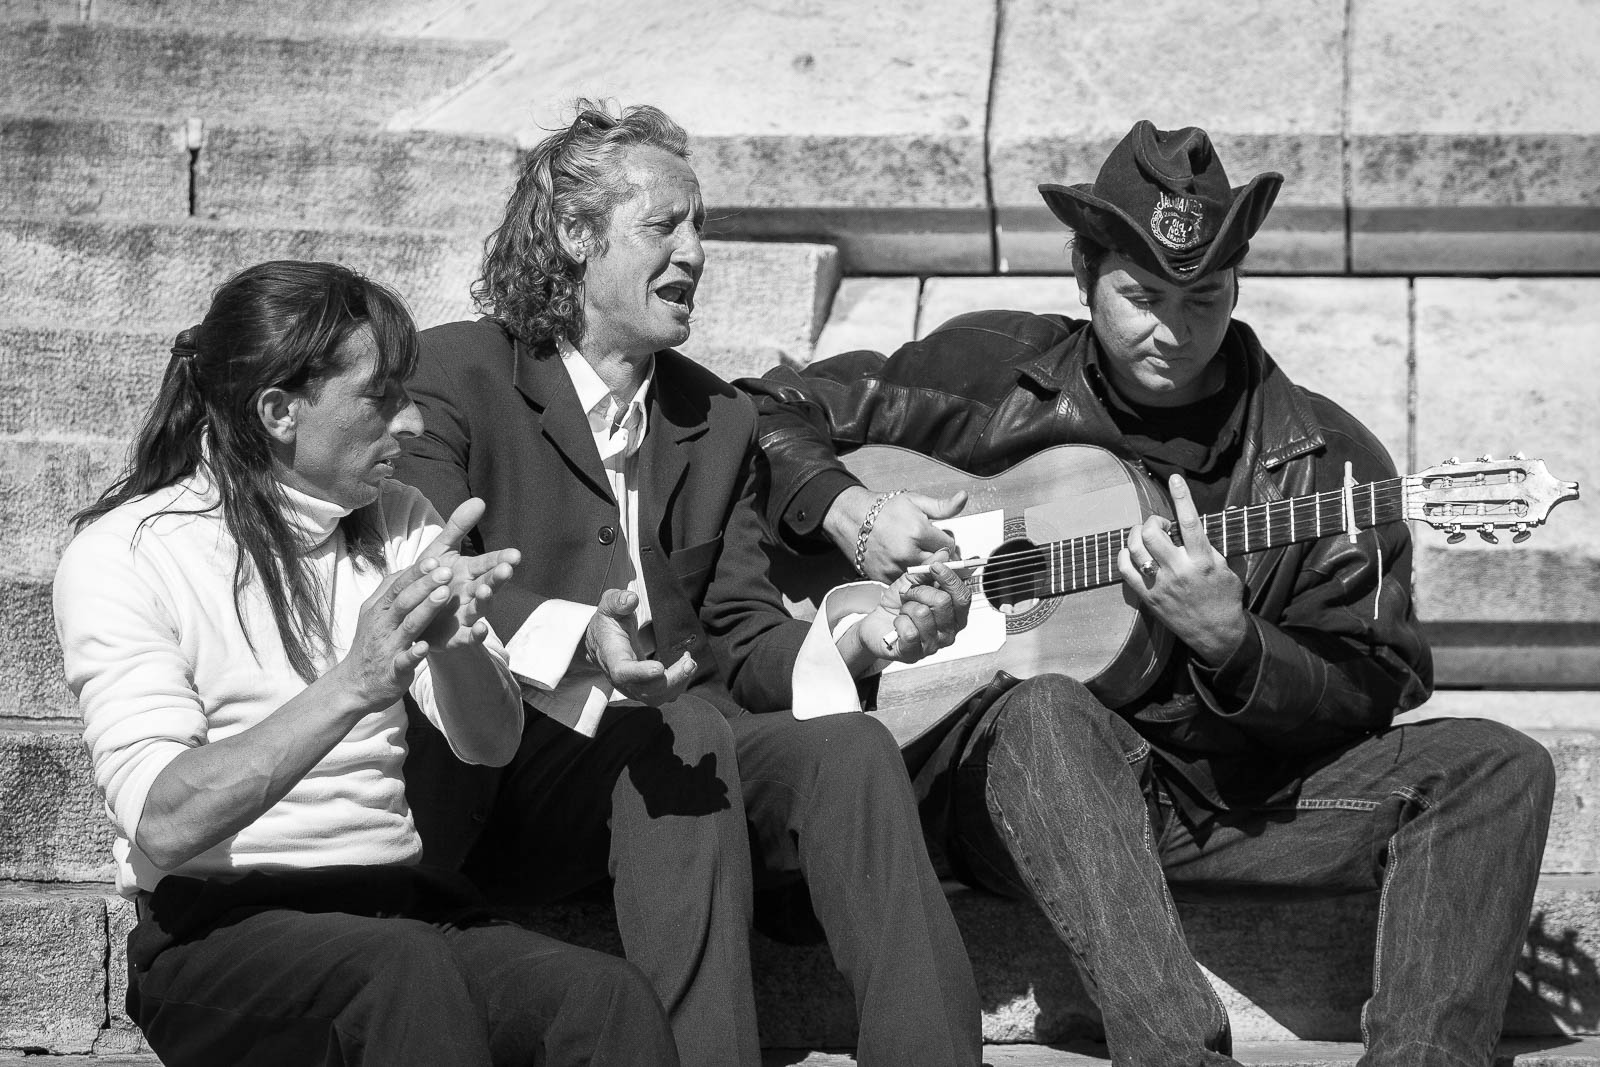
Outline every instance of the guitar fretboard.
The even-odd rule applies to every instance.
[[[1406,478],[1399,477],[1352,487],[1350,495],[1351,517],[1346,514],[1346,492],[1339,490],[1229,509],[1201,517],[1206,537],[1223,556],[1236,556],[1355,529],[1359,530],[1404,518]],[[1121,529],[1041,544],[1022,555],[1029,559],[1016,561],[1032,571],[1043,563],[1046,588],[1037,594],[1054,597],[1121,581],[1116,565],[1119,552],[1126,543],[1125,531]],[[999,578],[998,570],[1015,566],[1002,557],[991,562],[988,579]],[[1175,522],[1170,531],[1173,541],[1181,544],[1181,534]]]

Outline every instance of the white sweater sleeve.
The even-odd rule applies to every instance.
[[[402,483],[391,481],[385,484],[382,515],[386,526],[386,544],[390,572],[415,563],[440,534],[444,524],[437,512],[420,492]],[[455,717],[487,713],[487,708],[441,708],[435,697],[431,673],[426,659],[415,672],[410,693],[432,725],[441,731],[458,759],[462,758],[452,726]],[[492,627],[484,644],[492,661],[514,691],[518,688],[510,669],[507,653]],[[519,700],[515,708],[518,732],[522,730],[522,706]]]
[[[53,592],[57,635],[62,647],[67,684],[79,702],[97,783],[105,795],[107,810],[120,835],[133,840],[150,787],[162,770],[185,749],[205,744],[207,722],[172,614],[151,571],[125,538],[87,532],[77,537],[66,549],[56,575]]]

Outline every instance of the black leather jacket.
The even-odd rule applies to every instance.
[[[1229,797],[1259,799],[1297,781],[1311,757],[1387,727],[1395,713],[1419,705],[1432,691],[1432,658],[1417,625],[1411,595],[1411,542],[1404,522],[1362,532],[1354,545],[1342,534],[1239,557],[1253,632],[1230,661],[1213,672],[1193,663],[1177,648],[1190,683],[1159,707],[1137,703],[1118,710],[1212,803],[1227,806]],[[1048,446],[1065,443],[1097,444],[1130,461],[1139,461],[1106,412],[1088,322],[1009,311],[964,314],[888,357],[863,350],[820,361],[799,372],[785,366],[739,383],[758,403],[760,439],[773,473],[769,521],[794,548],[814,536],[828,503],[853,480],[835,454],[869,442],[904,446],[979,475],[991,475]],[[1243,438],[1228,490],[1228,507],[1339,489],[1348,460],[1359,483],[1395,476],[1392,462],[1376,437],[1337,404],[1293,384],[1264,351],[1248,326],[1234,320],[1223,342],[1224,358],[1242,360],[1248,371]]]

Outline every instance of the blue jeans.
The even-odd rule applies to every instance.
[[[1299,794],[1276,806],[1178,815],[1148,742],[1073,679],[1043,675],[1020,683],[986,709],[918,779],[944,778],[949,786],[943,845],[954,864],[983,888],[1036,901],[1071,951],[1088,988],[1099,1000],[1113,1064],[1170,1067],[1230,1064],[1227,1014],[1187,949],[1168,885],[1210,891],[1241,889],[1294,896],[1379,892],[1372,996],[1363,1008],[1364,1065],[1480,1067],[1490,1064],[1537,881],[1554,791],[1553,763],[1542,746],[1515,730],[1482,720],[1445,720],[1391,728],[1339,750],[1306,758]]]

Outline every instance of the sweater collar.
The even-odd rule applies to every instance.
[[[279,481],[279,486],[286,504],[285,517],[292,529],[304,539],[309,548],[319,547],[334,534],[343,518],[351,513],[351,509],[335,503],[312,496]]]

